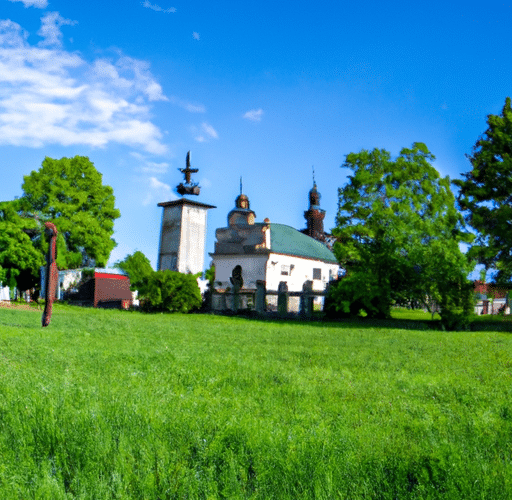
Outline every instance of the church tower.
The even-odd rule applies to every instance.
[[[324,231],[323,222],[325,215],[325,211],[320,208],[320,200],[321,196],[317,189],[316,183],[313,178],[313,187],[309,192],[309,209],[303,213],[307,223],[307,228],[301,232],[321,242],[325,243],[326,239]]]
[[[254,225],[256,213],[250,209],[250,205],[248,197],[242,193],[242,180],[240,180],[240,195],[236,198],[235,203],[235,208],[229,212],[228,217],[228,227],[235,226],[250,225]]]
[[[203,272],[207,219],[207,211],[217,207],[188,199],[183,197],[177,200],[159,203],[158,206],[163,207],[159,250],[157,266],[157,270],[169,270],[195,274]],[[197,173],[198,169],[191,169],[189,150],[186,159],[186,168],[179,171],[184,174],[184,181],[177,186],[177,192],[182,195],[199,195],[200,191],[198,184],[191,181],[191,173]]]

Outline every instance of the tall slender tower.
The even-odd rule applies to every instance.
[[[317,240],[325,243],[326,239],[324,231],[323,221],[325,216],[325,211],[320,208],[320,200],[321,196],[317,189],[316,183],[314,180],[314,173],[313,176],[313,187],[309,192],[309,209],[303,213],[307,223],[307,228],[301,232]]]
[[[170,270],[194,274],[203,272],[207,221],[207,210],[217,207],[183,198],[177,200],[158,203],[164,210],[162,216],[159,251],[157,266],[158,270]],[[190,163],[190,150],[187,155],[185,169],[179,169],[184,175],[185,181],[177,186],[178,194],[199,195],[200,191],[198,184],[191,181],[191,173],[197,173],[199,169],[192,169]]]

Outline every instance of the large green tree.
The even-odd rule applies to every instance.
[[[351,169],[353,173],[344,187],[339,189],[339,209],[333,234],[337,238],[334,251],[340,263],[347,271],[347,275],[331,292],[331,306],[345,312],[358,313],[361,308],[372,317],[389,317],[392,304],[408,302],[426,302],[428,298],[433,299],[444,308],[445,319],[453,312],[468,312],[468,294],[465,277],[470,269],[470,264],[459,248],[459,242],[471,240],[471,236],[464,231],[463,220],[456,208],[449,178],[441,178],[431,163],[435,158],[423,143],[414,143],[411,149],[404,148],[396,159],[392,159],[390,153],[381,149],[348,154],[342,167]]]
[[[469,172],[462,174],[463,178],[452,181],[460,189],[458,200],[460,209],[464,211],[466,220],[478,233],[469,253],[487,268],[497,270],[496,282],[512,285],[512,116],[511,99],[507,96],[501,115],[488,115],[487,120],[488,128],[475,144],[472,154],[468,156],[472,166]]]
[[[65,243],[60,250],[61,265],[71,268],[81,266],[84,255],[95,260],[97,266],[105,266],[111,253],[116,244],[112,237],[114,222],[121,214],[115,206],[115,199],[112,187],[102,184],[102,175],[87,157],[76,156],[72,158],[53,159],[46,157],[40,169],[25,177],[22,187],[24,194],[20,200],[22,209],[31,213],[37,213],[42,219],[54,222]]]
[[[21,290],[25,290],[37,285],[39,280],[39,267],[44,264],[44,258],[42,252],[36,247],[41,243],[37,240],[41,237],[40,225],[36,219],[20,215],[19,200],[15,200],[7,202],[0,202],[0,281],[12,288],[16,287]]]

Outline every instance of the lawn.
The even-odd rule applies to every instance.
[[[148,315],[139,313],[56,306],[50,327],[40,328],[41,311],[0,309],[0,498],[101,499],[289,498],[398,499],[406,498],[489,499],[512,498],[512,335],[504,332],[439,332],[420,322],[414,330],[411,321],[333,323],[259,320],[202,315]]]

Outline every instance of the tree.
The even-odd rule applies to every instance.
[[[510,285],[512,281],[512,116],[511,99],[507,96],[501,115],[489,115],[487,119],[488,129],[478,140],[473,148],[472,155],[467,156],[473,168],[469,172],[462,174],[463,178],[452,181],[460,189],[458,200],[460,209],[464,211],[467,223],[477,231],[477,237],[469,252],[471,256],[475,258],[488,269],[497,269],[496,282]]]
[[[146,310],[153,311],[177,312],[186,313],[201,307],[202,301],[200,290],[197,281],[197,276],[192,274],[185,274],[168,270],[154,272],[150,275],[147,286],[147,292],[146,299],[143,306]]]
[[[127,255],[123,261],[116,262],[114,266],[124,271],[129,276],[131,290],[138,290],[140,298],[145,295],[148,281],[153,272],[154,272],[149,260],[142,252],[136,251],[131,255]]]
[[[38,285],[39,281],[39,269],[45,262],[43,254],[33,245],[33,240],[40,238],[41,233],[39,225],[36,219],[19,216],[19,200],[0,202],[0,281],[12,288],[16,287],[21,290],[26,290]]]
[[[20,200],[22,209],[31,213],[37,213],[42,219],[53,222],[66,243],[59,248],[60,266],[70,268],[79,267],[82,263],[84,254],[95,260],[97,265],[105,266],[112,250],[116,244],[112,237],[114,221],[120,216],[119,210],[115,208],[115,199],[112,187],[102,185],[102,176],[87,157],[77,156],[58,160],[46,157],[38,171],[32,171],[30,175],[24,177],[22,188],[24,193]]]
[[[343,166],[354,171],[346,186],[339,189],[339,209],[333,234],[337,239],[333,251],[348,274],[330,292],[330,307],[342,313],[356,314],[362,309],[371,317],[390,317],[391,306],[395,303],[427,303],[427,297],[434,298],[441,306],[441,316],[448,316],[448,308],[461,314],[463,309],[457,296],[465,297],[467,292],[463,285],[470,267],[469,262],[459,248],[459,242],[471,240],[471,236],[464,231],[463,220],[455,206],[455,199],[451,191],[449,177],[441,178],[430,162],[435,159],[423,143],[414,143],[411,149],[404,148],[394,161],[388,151],[377,149],[348,154]]]

